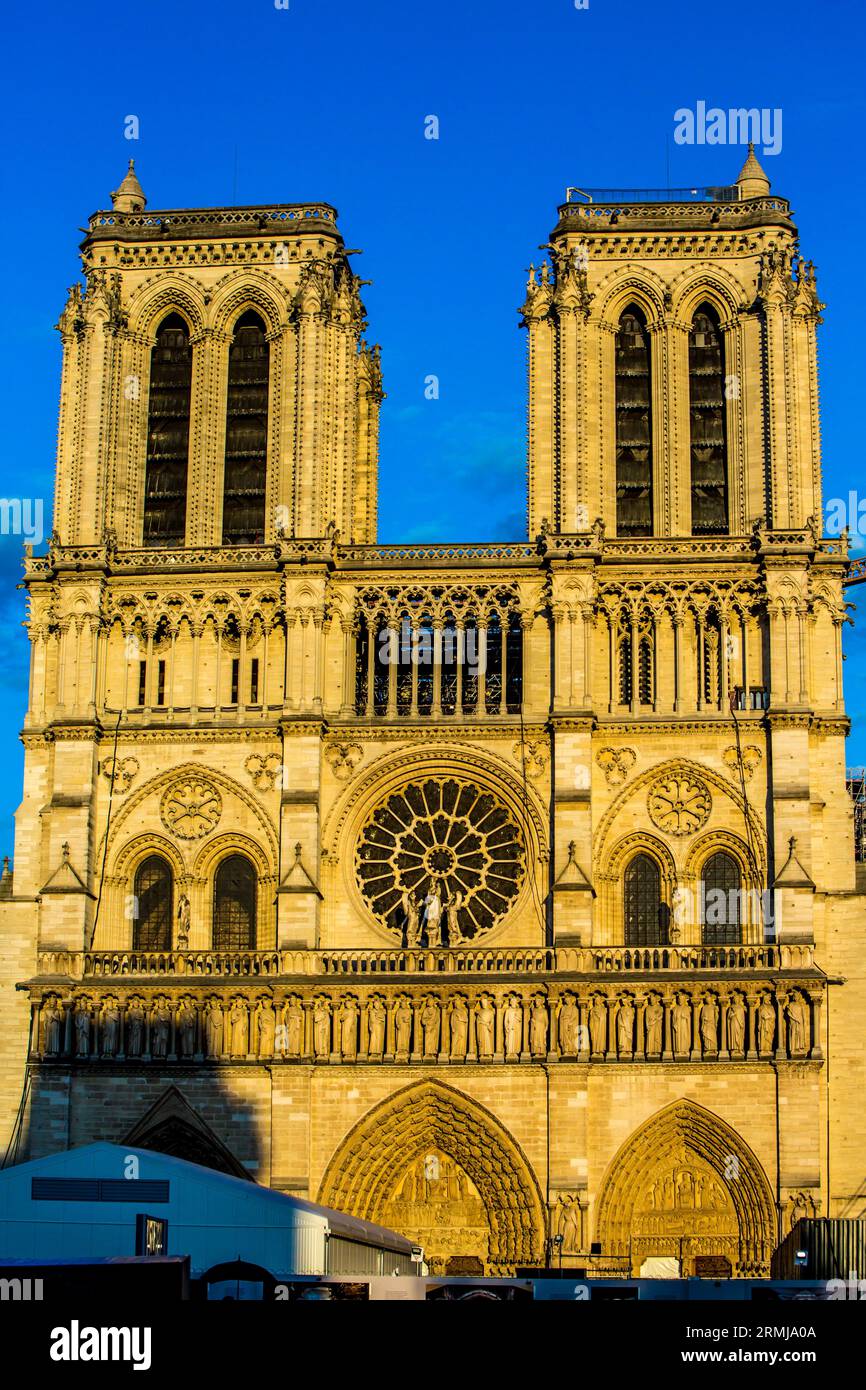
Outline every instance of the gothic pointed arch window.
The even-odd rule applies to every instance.
[[[661,877],[658,864],[649,854],[640,853],[631,859],[626,868],[624,878],[624,910],[625,944],[629,946],[646,946],[666,944],[668,910],[661,897]]]
[[[704,304],[695,312],[689,336],[690,425],[692,534],[725,534],[729,531],[724,342],[718,316],[711,306]]]
[[[133,928],[133,951],[170,951],[172,946],[173,906],[173,878],[170,864],[160,855],[150,855],[139,866],[135,875],[133,892],[136,912]]]
[[[238,318],[229,350],[223,507],[223,544],[253,544],[262,542],[264,538],[268,421],[269,370],[269,347],[264,323],[256,312],[250,311]]]
[[[741,901],[741,874],[739,865],[733,856],[723,851],[717,851],[705,862],[701,877],[701,905],[702,939],[706,945],[729,945],[740,944],[742,940]]]
[[[179,547],[185,543],[192,369],[192,352],[188,325],[179,314],[173,313],[163,319],[157,331],[155,344],[151,352],[145,481],[143,543],[147,546]]]
[[[223,860],[218,868],[214,882],[213,943],[214,950],[243,951],[256,950],[256,913],[257,879],[255,868],[244,855],[234,854]]]
[[[615,339],[616,497],[616,530],[618,536],[644,536],[652,534],[653,525],[651,381],[649,336],[645,318],[637,306],[631,305],[622,313]]]

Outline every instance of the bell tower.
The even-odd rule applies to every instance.
[[[730,187],[668,191],[664,194],[571,189],[546,248],[551,259],[531,271],[522,313],[529,337],[529,531],[585,532],[600,517],[608,536],[746,535],[759,520],[775,528],[801,527],[820,514],[820,458],[815,331],[821,312],[812,264],[802,261],[788,201],[770,193],[770,183],[751,149],[740,175]]]
[[[378,407],[382,391],[377,350],[364,344],[365,312],[333,208],[327,204],[150,211],[132,164],[107,210],[92,215],[81,250],[86,284],[73,286],[58,325],[64,346],[55,506],[56,529],[63,545],[98,545],[107,531],[122,548],[210,546],[242,540],[269,544],[279,535],[318,537],[335,531],[359,543],[375,540]]]

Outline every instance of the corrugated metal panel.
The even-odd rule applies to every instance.
[[[776,1279],[846,1279],[852,1275],[858,1279],[866,1278],[866,1220],[835,1218],[805,1218],[800,1220],[774,1253],[772,1264],[772,1277]],[[796,1253],[799,1249],[806,1252],[806,1264],[796,1264]]]
[[[300,1275],[323,1275],[328,1272],[326,1251],[327,1243],[325,1226],[307,1225],[298,1225],[291,1234],[290,1250],[286,1250],[281,1272],[287,1275],[294,1273]]]
[[[328,1242],[328,1273],[337,1274],[377,1275],[383,1273],[382,1262],[382,1249],[352,1241],[332,1234]]]

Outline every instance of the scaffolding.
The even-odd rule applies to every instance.
[[[847,786],[853,802],[854,816],[855,860],[859,862],[866,862],[866,768],[862,767],[848,769],[846,775]]]

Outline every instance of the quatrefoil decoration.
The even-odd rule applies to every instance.
[[[637,759],[636,752],[628,746],[618,749],[606,747],[597,752],[596,761],[603,772],[609,786],[615,787],[623,784],[628,776]]]
[[[755,745],[747,745],[742,751],[742,774],[746,781],[750,781],[762,760],[761,750]],[[730,774],[734,780],[739,780],[740,774],[740,761],[736,746],[730,746],[724,750],[723,760]]]
[[[335,776],[343,780],[348,780],[363,757],[363,749],[358,743],[338,743],[328,746],[325,755]]]
[[[123,794],[128,790],[139,770],[139,764],[137,759],[133,757],[118,759],[109,758],[103,762],[101,770],[103,775],[111,785],[113,780],[113,789],[116,794]]]
[[[277,778],[283,765],[280,756],[274,752],[265,756],[253,754],[248,757],[245,762],[245,768],[250,776],[254,786],[258,789],[264,791],[273,790]]]

